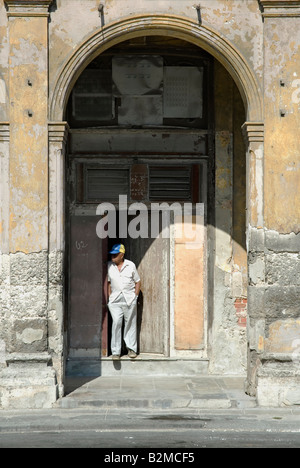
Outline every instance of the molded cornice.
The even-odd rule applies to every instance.
[[[262,15],[264,18],[271,17],[300,17],[300,0],[258,0],[262,10]]]
[[[24,17],[28,16],[49,17],[49,8],[53,1],[54,0],[4,0],[6,6],[8,11],[8,17]]]

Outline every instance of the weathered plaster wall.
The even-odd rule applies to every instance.
[[[11,17],[9,21],[10,53],[9,66],[9,79],[10,115],[11,122],[10,126],[9,191],[9,213],[10,229],[9,233],[10,267],[10,308],[11,316],[14,320],[11,332],[11,340],[8,347],[10,352],[17,351],[23,352],[30,347],[40,351],[46,349],[47,326],[46,322],[48,269],[47,251],[48,247],[48,146],[47,111],[47,18],[31,17]],[[23,329],[40,329],[40,340],[36,337],[27,343],[23,342]],[[37,326],[32,325],[36,319]]]
[[[58,376],[58,382],[62,383],[63,317],[63,252],[64,248],[63,201],[63,165],[66,124],[54,123],[48,128],[49,106],[57,80],[73,52],[89,37],[114,22],[140,15],[174,15],[192,19],[197,30],[199,17],[193,1],[185,0],[157,0],[153,9],[154,0],[103,0],[103,15],[99,14],[99,0],[56,0],[50,7],[50,22],[47,17],[50,0],[22,2],[7,0],[7,9],[1,0],[0,5],[0,174],[1,180],[0,241],[0,348],[12,353],[1,376],[0,399],[3,406],[21,406],[26,399],[33,407],[48,406],[56,397],[56,378],[52,369],[47,367],[49,348]],[[250,394],[257,392],[259,403],[278,405],[299,403],[299,359],[294,356],[299,348],[299,256],[300,246],[299,159],[300,56],[299,2],[268,0],[204,0],[200,4],[202,24],[217,31],[219,40],[226,37],[254,73],[258,84],[264,92],[264,114],[265,141],[263,149],[263,122],[249,122],[245,127],[249,142],[247,165],[247,238],[249,273],[248,298],[248,381]],[[244,180],[244,160],[235,157],[243,152],[238,128],[240,118],[227,116],[242,116],[242,106],[231,79],[224,75],[225,87],[222,92],[217,82],[216,89],[224,103],[222,112],[217,108],[216,147],[216,219],[215,232],[216,260],[211,281],[222,287],[213,294],[214,316],[210,324],[211,370],[240,372],[246,365],[244,351],[246,342],[243,316],[246,296],[244,234],[240,230],[243,220],[241,213],[245,202],[233,193],[236,186],[240,194]],[[32,386],[25,389],[20,400],[16,385],[31,375]],[[232,70],[239,65],[228,62],[224,45],[223,65]],[[216,46],[212,35],[210,52],[220,55],[220,43]],[[124,24],[117,41],[130,33]],[[175,34],[166,27],[159,33]],[[48,129],[51,148],[48,152]],[[221,95],[227,85],[227,96]],[[32,375],[33,362],[37,373]],[[88,52],[82,63],[89,60]],[[252,115],[261,115],[259,110]]]
[[[47,110],[47,98],[48,90],[47,75],[48,71],[47,50],[47,18],[10,18],[9,32],[10,36],[9,84],[10,94],[10,208],[10,252],[20,251],[25,253],[38,252],[47,249],[48,239],[48,147]]]
[[[214,303],[210,310],[212,324],[209,331],[210,361],[210,371],[222,373],[243,373],[247,367],[246,356],[246,340],[247,258],[245,241],[246,221],[245,215],[246,197],[245,185],[238,180],[244,180],[245,172],[245,148],[242,141],[241,128],[245,113],[238,90],[229,74],[219,63],[215,61],[215,125],[216,131],[215,154],[215,252],[214,279]]]
[[[257,224],[258,230],[249,228],[249,297],[250,313],[249,326],[250,370],[252,367],[252,382],[260,405],[290,405],[300,401],[300,392],[296,390],[299,383],[299,361],[296,357],[299,352],[299,319],[300,315],[299,284],[300,265],[299,261],[300,239],[299,157],[299,117],[300,63],[299,2],[272,2],[262,1],[264,21],[264,81],[265,127],[263,179],[261,186],[263,193],[263,224]]]
[[[264,27],[265,35],[265,115],[268,122],[265,137],[265,185],[264,189],[265,203],[265,227],[283,234],[296,233],[300,232],[300,223],[299,170],[300,166],[299,159],[300,93],[300,31],[294,18],[266,18]]]

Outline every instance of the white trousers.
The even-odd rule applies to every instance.
[[[125,320],[124,335],[124,340],[127,348],[137,352],[137,303],[136,298],[132,304],[128,306],[122,293],[114,302],[108,303],[108,307],[113,321],[112,327],[111,346],[112,354],[121,355],[122,339],[122,331],[123,319]]]

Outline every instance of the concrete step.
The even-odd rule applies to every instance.
[[[98,359],[84,358],[73,358],[67,360],[66,372],[67,376],[73,377],[98,376],[103,376],[138,375],[151,376],[155,375],[160,376],[193,375],[206,375],[208,372],[208,365],[209,361],[206,359],[196,359],[168,358],[159,356],[147,355],[140,355],[135,359],[131,359],[123,355],[119,361],[113,361],[111,357]]]

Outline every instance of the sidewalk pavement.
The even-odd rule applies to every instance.
[[[71,378],[67,380],[66,391],[67,395],[58,401],[56,406],[63,409],[97,408],[110,409],[144,409],[169,410],[182,409],[208,409],[212,410],[236,408],[240,409],[256,407],[256,400],[245,393],[244,387],[245,377],[233,376],[167,376],[121,376],[79,378]]]
[[[53,409],[20,409],[0,411],[0,448],[75,448],[102,448],[110,452],[118,448],[127,448],[129,454],[135,448],[165,448],[230,447],[282,447],[286,448],[299,447],[300,419],[300,407],[270,408],[258,407],[254,398],[247,396],[244,391],[244,377],[232,376],[163,376],[116,376],[73,379],[68,381],[67,395],[58,401]]]

